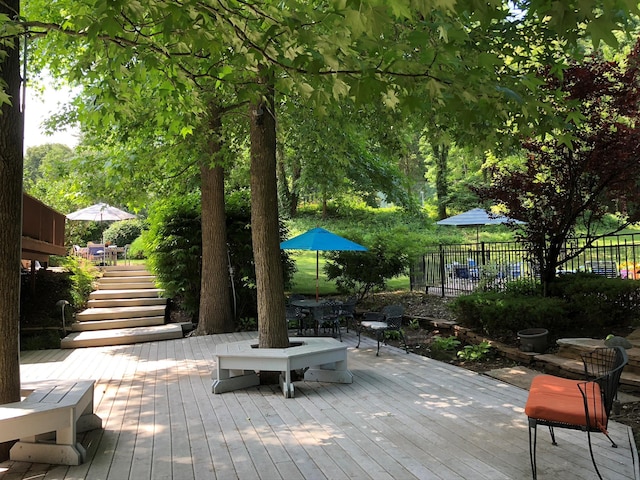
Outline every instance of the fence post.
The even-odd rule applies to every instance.
[[[441,288],[441,296],[445,298],[445,271],[444,254],[444,250],[442,245],[439,245],[440,263]]]

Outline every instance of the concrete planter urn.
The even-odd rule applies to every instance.
[[[543,353],[546,351],[548,344],[547,345],[548,330],[543,328],[533,328],[522,330],[517,332],[517,335],[520,341],[520,350],[526,352]]]

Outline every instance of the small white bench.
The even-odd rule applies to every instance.
[[[37,463],[71,465],[80,465],[85,459],[86,451],[76,440],[76,433],[102,427],[101,419],[93,413],[94,380],[77,381],[51,380],[22,386],[21,395],[25,398],[21,401],[0,405],[0,443],[18,439],[10,451],[10,460]]]
[[[257,348],[257,340],[249,340],[218,345],[216,350],[217,366],[217,376],[212,385],[213,393],[217,394],[258,385],[260,381],[256,371],[280,371],[280,386],[285,398],[293,398],[295,394],[294,386],[291,379],[291,370],[307,369],[304,374],[304,381],[317,381],[339,383],[352,383],[354,377],[347,369],[347,346],[332,338],[314,337],[288,339],[293,346],[288,348]]]

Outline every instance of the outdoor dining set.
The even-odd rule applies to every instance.
[[[397,332],[407,352],[408,350],[402,329],[402,322],[404,310],[403,305],[391,305],[383,307],[380,312],[364,312],[356,318],[356,297],[351,297],[344,301],[337,300],[307,299],[304,295],[292,294],[289,298],[286,307],[286,317],[288,328],[296,328],[298,336],[303,336],[307,335],[318,336],[322,333],[328,333],[342,341],[341,329],[343,324],[348,333],[350,327],[356,330],[358,335],[357,349],[360,345],[360,338],[363,331],[367,331],[374,335],[377,341],[377,351],[375,355],[379,355],[380,345],[385,339],[385,334],[390,331]]]

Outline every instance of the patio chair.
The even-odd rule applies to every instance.
[[[384,307],[380,312],[369,312],[365,313],[362,321],[360,322],[358,330],[358,343],[356,348],[359,348],[362,329],[374,332],[377,340],[377,349],[376,356],[379,356],[380,343],[385,339],[386,332],[394,331],[398,332],[405,347],[406,354],[409,353],[402,329],[402,320],[404,311],[404,307],[400,305],[392,305]]]
[[[537,479],[536,453],[537,425],[545,425],[549,427],[552,444],[557,445],[554,431],[554,427],[586,431],[591,459],[598,477],[602,479],[595,460],[591,440],[591,433],[601,432],[608,438],[614,448],[618,447],[606,431],[613,403],[616,398],[621,374],[628,361],[627,353],[620,347],[599,348],[582,356],[584,367],[585,381],[571,380],[549,375],[538,375],[533,379],[524,411],[528,415],[530,456],[533,479]]]
[[[323,305],[316,309],[317,315],[317,328],[330,329],[333,337],[337,336],[342,342],[340,327],[340,310],[341,306],[340,303],[333,301],[328,301]]]
[[[105,257],[105,245],[91,242],[88,242],[87,247],[87,260],[93,262],[104,263]]]
[[[357,302],[356,297],[350,297],[345,301],[344,301],[340,307],[339,316],[341,320],[344,319],[347,333],[349,332],[349,323],[355,321],[355,310]]]
[[[287,328],[290,329],[295,327],[298,331],[298,335],[300,336],[303,334],[303,330],[308,326],[304,323],[307,316],[300,307],[291,306],[290,304],[285,307],[285,315],[287,323]]]

